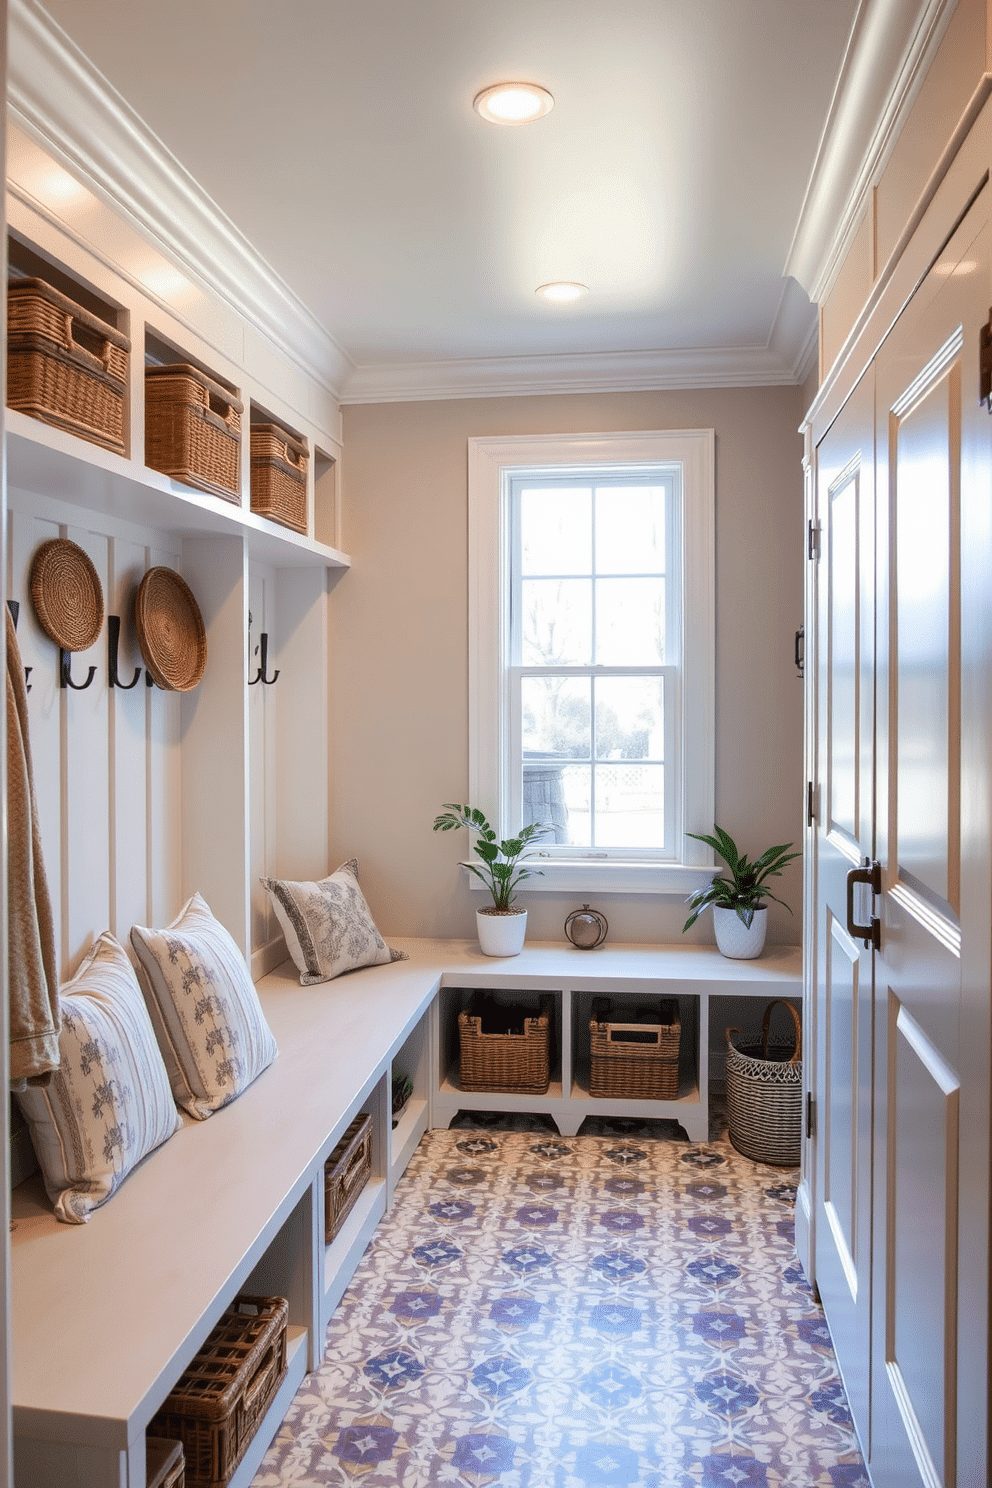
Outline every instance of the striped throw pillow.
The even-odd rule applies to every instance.
[[[174,1134],[182,1124],[148,1013],[131,964],[124,949],[108,931],[101,934],[74,977],[60,988],[62,1025],[59,1041],[60,1064],[47,1087],[30,1087],[16,1096],[29,1127],[45,1186],[59,1220],[70,1223],[86,1223],[92,1210],[109,1199],[131,1169],[146,1155]]]
[[[131,941],[143,973],[149,1010],[162,1051],[176,1103],[196,1119],[205,1119],[235,1098],[255,1080],[276,1056],[277,1046],[265,1018],[245,960],[229,932],[215,919],[203,898],[194,893],[175,920],[163,930],[132,926]]]

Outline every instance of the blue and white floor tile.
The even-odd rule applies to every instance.
[[[605,1134],[568,1138],[521,1118],[432,1132],[423,1140],[328,1329],[325,1361],[303,1384],[255,1480],[255,1488],[383,1488],[428,1488],[444,1484],[489,1488],[868,1488],[823,1313],[814,1301],[793,1249],[795,1175],[756,1165],[735,1152],[721,1131],[706,1146],[656,1138],[661,1123],[599,1123]]]

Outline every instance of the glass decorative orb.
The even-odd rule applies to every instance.
[[[583,904],[582,909],[573,911],[566,919],[564,929],[566,936],[575,947],[581,949],[593,949],[604,941],[608,932],[608,922],[605,915],[598,910],[590,909],[589,904]]]

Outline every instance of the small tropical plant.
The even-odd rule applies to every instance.
[[[519,862],[531,842],[547,833],[549,828],[539,823],[532,823],[522,828],[516,836],[500,841],[481,810],[457,803],[444,803],[445,812],[435,818],[433,831],[446,831],[464,826],[478,835],[472,849],[482,861],[481,867],[471,863],[465,865],[484,882],[492,895],[495,913],[510,913],[516,885],[536,873],[540,876],[540,870],[531,870]]]
[[[746,853],[741,853],[730,834],[714,824],[715,836],[692,833],[687,834],[710,846],[727,865],[730,877],[720,875],[691,894],[686,901],[694,910],[683,926],[683,932],[689,929],[707,906],[711,905],[734,910],[745,926],[750,927],[756,910],[765,907],[763,901],[767,898],[785,904],[766,888],[766,879],[779,875],[788,862],[801,856],[801,852],[790,852],[791,843],[771,847],[751,863]]]

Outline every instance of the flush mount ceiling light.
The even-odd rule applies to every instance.
[[[535,291],[537,295],[552,303],[566,303],[574,301],[588,294],[588,287],[576,282],[557,281],[544,284]]]
[[[549,113],[555,102],[550,92],[536,84],[521,82],[505,82],[488,87],[480,92],[473,101],[474,108],[485,121],[500,124],[517,124],[533,121]]]

